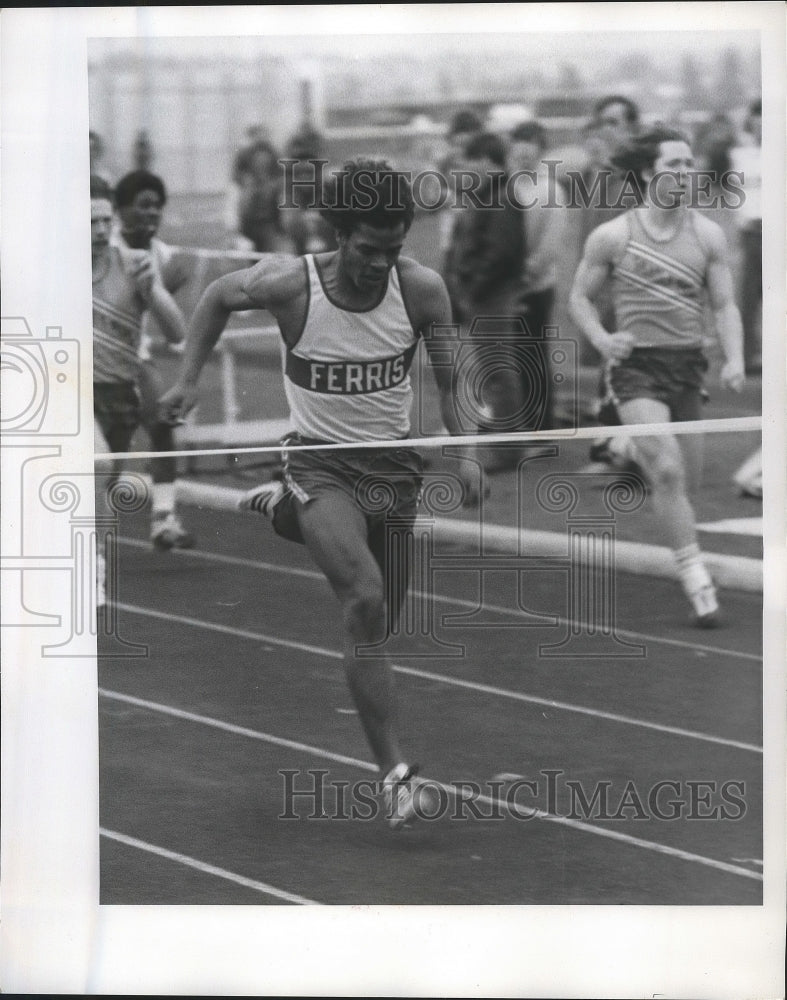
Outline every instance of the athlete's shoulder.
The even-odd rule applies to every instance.
[[[597,259],[610,259],[616,256],[625,246],[629,238],[629,220],[627,212],[601,224],[591,231],[585,246],[585,256]]]
[[[443,278],[434,270],[408,257],[399,257],[398,267],[400,278],[404,291],[411,295],[422,296],[441,295],[446,288]]]
[[[727,254],[727,239],[724,231],[719,223],[700,212],[695,210],[687,210],[691,212],[690,218],[695,232],[702,248],[710,256],[717,256]]]
[[[239,275],[245,290],[252,299],[257,299],[262,302],[273,303],[290,299],[305,291],[307,280],[305,259],[281,253],[266,254],[255,264]]]
[[[404,257],[399,259],[398,264],[402,295],[414,332],[419,333],[433,323],[450,323],[451,312],[450,301],[444,280],[437,272],[410,258]]]

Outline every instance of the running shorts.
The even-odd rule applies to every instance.
[[[112,452],[128,452],[133,436],[141,422],[141,405],[139,392],[135,383],[127,382],[93,384],[94,405],[94,416]]]
[[[701,349],[635,348],[628,357],[611,367],[609,377],[612,398],[617,405],[640,397],[658,400],[668,406],[672,421],[688,421],[701,419],[703,404],[708,398],[703,388],[703,378],[708,368],[708,361]]]
[[[309,451],[290,451],[292,445],[327,444],[292,432],[282,440],[284,495],[275,508],[273,520],[274,530],[282,537],[303,544],[297,515],[298,507],[333,492],[344,493],[365,513],[369,534],[388,519],[415,520],[420,499],[423,465],[420,454],[409,447],[387,447],[377,450],[373,448]]]

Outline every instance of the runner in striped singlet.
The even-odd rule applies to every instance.
[[[372,474],[390,499],[389,511],[405,524],[416,518],[422,469],[420,455],[409,447],[343,449],[334,452],[291,450],[297,444],[400,440],[409,437],[409,413],[413,395],[408,372],[420,338],[437,325],[451,324],[451,311],[446,288],[441,276],[400,254],[415,211],[408,179],[380,161],[357,161],[344,166],[344,184],[330,195],[322,214],[336,229],[338,250],[298,258],[271,254],[249,269],[224,276],[208,286],[193,315],[180,379],[161,400],[163,414],[176,421],[195,404],[198,376],[233,310],[267,309],[277,320],[284,343],[284,378],[293,431],[285,440],[285,482],[249,491],[244,507],[270,515],[278,534],[304,543],[336,593],[343,611],[345,674],[366,735],[378,764],[391,827],[401,826],[416,813],[413,769],[405,763],[398,741],[393,669],[386,656],[359,657],[357,647],[379,642],[385,635],[387,605],[399,609],[408,584],[406,572],[389,573],[386,549],[386,513],[363,503],[359,491]],[[434,366],[444,422],[451,433],[462,433],[454,407],[450,372],[444,364]],[[470,496],[476,467],[463,459],[459,471]],[[436,349],[427,335],[423,341],[430,355]]]
[[[172,340],[182,340],[185,334],[185,322],[178,307],[161,282],[149,251],[132,249],[111,244],[111,234],[113,214],[111,189],[103,179],[92,177],[90,183],[91,205],[91,229],[93,342],[94,446],[96,453],[124,452],[129,450],[133,436],[142,421],[139,382],[141,368],[140,343],[143,316],[148,309]],[[99,557],[98,606],[106,604],[103,579],[104,571]],[[97,505],[105,514],[108,500],[102,491],[97,491]]]
[[[687,205],[694,160],[687,139],[675,130],[659,127],[640,137],[615,160],[617,166],[632,173],[642,194],[642,205],[597,228],[588,239],[571,294],[570,311],[577,325],[607,361],[609,387],[622,424],[652,424],[700,419],[703,398],[702,379],[708,365],[703,349],[705,311],[709,305],[725,359],[720,376],[722,385],[740,392],[744,379],[741,318],[736,306],[725,238],[720,226]],[[674,435],[636,437],[636,456],[649,481],[653,508],[666,542],[673,550],[679,577],[692,606],[697,624],[704,628],[718,625],[718,600],[698,546],[694,513],[689,500],[686,479],[687,467],[696,475],[701,467],[701,436],[685,434],[680,444]],[[617,330],[609,334],[600,323],[594,299],[606,279],[611,279]]]

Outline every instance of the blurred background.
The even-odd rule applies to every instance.
[[[144,166],[163,177],[169,195],[160,230],[162,240],[180,249],[181,278],[177,296],[187,316],[211,279],[252,262],[254,251],[281,250],[300,253],[321,247],[294,245],[302,234],[275,217],[277,156],[320,157],[333,167],[359,155],[384,157],[401,170],[447,169],[458,115],[471,115],[481,131],[509,139],[512,129],[523,122],[540,122],[547,140],[542,155],[591,176],[615,145],[597,111],[598,101],[615,94],[637,106],[640,129],[657,120],[680,127],[692,137],[697,166],[722,170],[731,167],[730,150],[753,142],[747,131],[747,113],[762,91],[759,39],[757,32],[609,32],[594,34],[456,34],[187,38],[151,37],[90,39],[88,52],[91,168],[114,184],[125,172]],[[565,306],[587,232],[600,221],[591,210],[569,211],[556,265],[554,321],[563,337],[576,338],[578,370],[564,373],[556,401],[555,426],[594,422],[598,401],[598,356],[574,329]],[[231,378],[224,373],[223,421],[258,419],[259,393],[236,385],[259,364],[272,417],[285,414],[275,331],[263,344],[258,335],[260,318],[237,314],[229,321],[239,337],[222,339],[226,356],[241,362]],[[445,274],[445,219],[456,212],[418,211],[404,253]],[[759,414],[761,383],[756,374],[741,397],[719,389],[717,378],[721,357],[715,337],[708,336],[710,417]],[[741,289],[746,268],[737,211],[709,209],[727,233],[735,281]],[[242,175],[256,146],[269,149],[268,161],[244,189]],[[240,222],[244,197],[256,205],[263,233],[255,235]]]
[[[91,40],[89,48],[90,127],[102,138],[106,171],[118,176],[147,154],[173,194],[206,194],[224,191],[234,155],[251,126],[265,126],[273,143],[281,148],[298,128],[307,123],[323,133],[326,158],[341,161],[347,154],[384,153],[402,167],[418,168],[438,161],[448,124],[457,110],[472,108],[494,129],[506,130],[526,118],[537,118],[546,126],[552,147],[576,144],[597,98],[620,93],[637,102],[644,122],[657,119],[697,130],[720,114],[740,129],[750,101],[761,93],[760,56],[758,34],[715,31],[592,35],[441,35],[268,38],[152,38]]]

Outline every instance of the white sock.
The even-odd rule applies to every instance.
[[[154,517],[163,517],[173,512],[175,505],[175,486],[174,482],[154,482],[151,487],[153,514]]]
[[[679,578],[686,593],[692,594],[706,587],[713,585],[712,580],[704,563],[698,544],[693,543],[681,549],[673,550]]]

